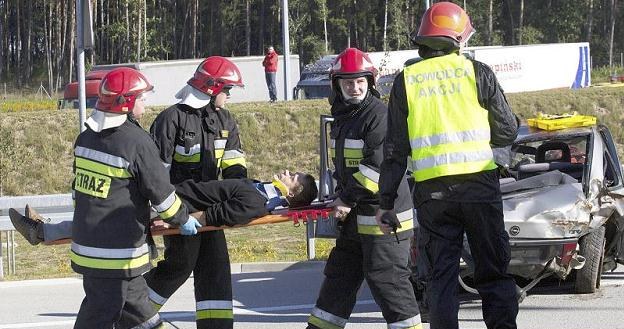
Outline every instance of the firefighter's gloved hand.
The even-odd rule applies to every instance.
[[[401,225],[394,210],[389,210],[379,209],[376,214],[375,218],[380,229],[384,234],[389,234],[392,232],[396,232],[397,228],[401,228]]]
[[[197,234],[197,228],[202,226],[198,220],[194,217],[193,216],[189,216],[187,222],[179,227],[180,229],[180,234],[185,235],[193,235]]]
[[[343,202],[340,198],[337,198],[327,206],[333,209],[331,213],[334,217],[335,218],[341,221],[344,221],[351,210],[351,207],[350,207]]]

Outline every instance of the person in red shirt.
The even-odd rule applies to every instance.
[[[277,101],[276,84],[276,75],[278,63],[278,55],[272,46],[267,47],[267,52],[262,64],[264,66],[266,83],[269,91],[270,102],[274,102]]]

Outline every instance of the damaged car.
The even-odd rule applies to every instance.
[[[624,182],[621,165],[613,138],[608,128],[594,122],[577,127],[546,130],[524,125],[520,127],[518,136],[512,146],[502,149],[494,149],[495,158],[501,175],[500,184],[502,194],[505,226],[510,238],[511,258],[508,271],[525,284],[518,288],[518,296],[521,300],[528,291],[544,278],[553,276],[561,280],[574,280],[576,293],[593,293],[600,285],[601,273],[613,270],[620,264],[624,264]],[[333,118],[323,115],[320,124],[320,166],[319,195],[321,199],[329,197],[335,185],[331,175],[333,170],[328,155],[330,141],[328,127]],[[466,290],[477,293],[470,285],[473,266],[468,244],[465,240],[459,281]],[[420,295],[421,283],[417,278],[417,241],[412,241],[412,251],[413,281],[416,294]]]
[[[624,227],[624,185],[621,166],[614,141],[608,128],[603,125],[592,124],[588,126],[550,130],[544,130],[526,126],[521,127],[517,139],[510,148],[494,150],[501,170],[501,188],[506,229],[510,237],[511,259],[508,272],[529,283],[519,289],[520,298],[541,280],[552,275],[564,281],[572,272],[576,293],[593,293],[600,285],[601,273],[615,269],[618,263],[624,265],[622,234]],[[463,256],[464,264],[460,281],[467,290],[475,292],[463,280],[471,275],[470,256],[467,247]]]

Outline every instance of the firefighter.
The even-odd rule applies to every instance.
[[[175,185],[176,193],[187,208],[203,225],[214,226],[230,226],[247,224],[253,219],[267,214],[279,206],[286,207],[300,207],[309,205],[317,196],[318,190],[313,176],[300,172],[292,173],[286,170],[281,173],[275,175],[272,182],[261,182],[248,179],[231,179],[218,181],[198,182],[188,180]],[[57,223],[51,223],[36,212],[33,208],[26,206],[25,215],[21,215],[15,209],[10,208],[10,219],[17,231],[32,245],[62,239],[71,239],[72,221],[65,221]]]
[[[236,122],[232,115],[224,107],[231,89],[235,86],[243,87],[242,77],[236,65],[224,57],[212,56],[200,63],[193,76],[177,95],[180,101],[159,114],[150,129],[153,138],[160,150],[160,158],[169,170],[171,183],[176,184],[188,179],[200,182],[220,179],[241,178],[247,177],[247,171]],[[224,233],[220,230],[200,233],[196,236],[165,236],[165,257],[156,268],[145,275],[150,291],[150,298],[159,310],[167,300],[189,277],[192,271],[194,276],[196,307],[196,320],[198,328],[229,329],[233,328],[233,319],[230,262]]]
[[[464,231],[467,237],[475,264],[474,283],[482,298],[483,317],[488,328],[516,328],[517,305],[515,285],[512,277],[506,273],[510,257],[509,238],[504,228],[502,203],[497,170],[491,147],[503,147],[511,144],[517,135],[518,123],[493,72],[487,65],[460,55],[460,48],[474,32],[468,16],[461,7],[449,2],[437,2],[426,11],[413,41],[418,47],[421,60],[408,66],[395,78],[389,101],[388,127],[379,181],[381,199],[377,219],[394,215],[393,204],[409,160],[415,181],[413,196],[420,226],[420,256],[427,264],[427,295],[431,328],[458,329],[459,302],[457,296],[459,265]],[[384,232],[390,232],[390,226],[380,223]]]
[[[340,222],[341,231],[331,252],[324,271],[325,277],[319,296],[308,320],[308,328],[332,329],[345,327],[356,301],[356,294],[365,279],[390,328],[421,328],[417,305],[409,279],[408,255],[413,224],[413,211],[406,177],[402,178],[401,193],[395,205],[401,226],[393,236],[383,235],[375,221],[375,213],[378,206],[378,170],[382,157],[382,145],[385,137],[387,108],[379,99],[379,94],[375,88],[376,70],[367,54],[355,48],[348,48],[337,57],[330,72],[332,91],[330,98],[331,112],[334,119],[331,125],[331,155],[335,166],[336,192],[337,197],[331,205],[334,215]]]
[[[190,216],[167,179],[166,169],[159,163],[159,153],[149,135],[137,125],[127,119],[127,114],[136,107],[143,108],[143,94],[153,88],[139,71],[128,68],[118,68],[107,73],[101,82],[96,109],[86,122],[87,129],[78,136],[74,146],[74,174],[73,189],[75,201],[70,258],[73,270],[82,275],[85,294],[74,328],[156,328],[163,324],[149,301],[147,286],[142,276],[151,266],[146,238],[150,217],[150,202],[164,220],[180,224],[182,230],[193,230],[198,221]]]

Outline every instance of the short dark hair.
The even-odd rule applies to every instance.
[[[302,184],[297,190],[292,197],[289,197],[289,207],[294,208],[301,207],[310,205],[313,201],[318,195],[318,190],[314,176],[308,174],[304,174],[302,178]]]

